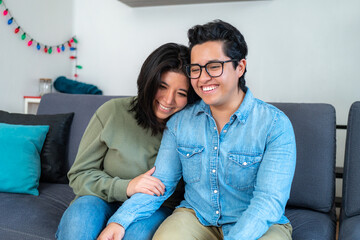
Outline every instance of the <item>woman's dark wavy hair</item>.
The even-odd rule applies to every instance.
[[[158,89],[161,84],[161,77],[163,73],[171,71],[184,74],[186,77],[185,65],[188,64],[190,59],[188,47],[174,43],[167,43],[154,50],[147,58],[143,64],[137,80],[138,94],[136,98],[132,101],[130,111],[135,113],[135,118],[140,126],[146,129],[151,129],[153,136],[164,131],[167,122],[160,122],[158,121],[153,109],[153,102]],[[199,99],[192,87],[189,79],[188,104],[192,103]]]
[[[228,23],[221,20],[215,20],[203,25],[197,25],[188,30],[188,35],[190,52],[195,45],[204,43],[210,41],[223,41],[223,50],[225,55],[232,59],[238,59],[236,60],[246,59],[248,52],[247,45],[243,36],[238,29]],[[238,88],[246,92],[245,79],[246,67],[244,73],[239,79]],[[233,62],[234,69],[239,62]]]

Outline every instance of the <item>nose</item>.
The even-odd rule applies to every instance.
[[[201,73],[199,79],[200,82],[205,82],[211,79],[211,77],[206,70],[205,67],[202,67],[201,69]]]
[[[164,98],[164,100],[166,104],[170,105],[173,104],[174,100],[175,102],[175,92],[170,90],[169,90],[165,93]]]

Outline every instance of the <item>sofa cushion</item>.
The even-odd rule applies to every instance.
[[[288,103],[272,103],[286,114],[292,123],[295,134],[297,150],[297,156],[295,173],[291,189],[290,198],[288,202],[288,206],[292,206],[306,208],[326,213],[332,210],[334,204],[335,194],[335,161],[336,139],[336,129],[335,110],[333,106],[328,104]]]
[[[0,193],[0,239],[13,240],[29,240],[50,239],[54,239],[57,228],[63,213],[74,198],[75,197],[70,187],[66,184],[60,184],[40,183],[39,190],[40,194],[39,196],[5,193]]]
[[[344,168],[343,191],[343,209],[346,216],[347,217],[355,216],[360,214],[360,174],[360,101],[352,104],[349,112],[346,142],[345,155]]]
[[[70,129],[74,113],[59,114],[53,115],[37,115],[27,114],[9,113],[4,111],[0,111],[0,122],[12,124],[33,125],[49,125],[50,127],[40,156],[41,160],[41,176],[40,181],[58,183],[67,183],[68,181],[66,177],[65,160],[67,153],[67,146]]]
[[[308,209],[292,208],[287,208],[285,212],[286,217],[289,219],[293,228],[292,239],[295,240],[313,239],[316,240],[335,240],[336,224],[336,218],[334,208],[328,213],[324,213],[313,211]]]
[[[359,215],[348,218],[342,218],[342,220],[340,224],[339,236],[339,240],[351,240],[360,239],[360,227],[359,229],[360,223],[360,215]]]
[[[0,192],[24,193],[25,194],[39,195],[38,188],[39,183],[41,166],[40,159],[40,153],[44,143],[47,134],[49,130],[49,126],[29,126],[0,123]]]

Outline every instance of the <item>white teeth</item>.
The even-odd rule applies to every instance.
[[[159,103],[160,108],[166,111],[170,111],[171,108],[168,108],[164,106]]]
[[[210,91],[215,89],[218,87],[216,86],[210,86],[208,87],[204,87],[202,88],[204,92],[205,91],[206,93],[206,91]]]

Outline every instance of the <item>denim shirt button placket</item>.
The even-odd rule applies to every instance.
[[[212,128],[216,131],[212,132],[212,140],[213,138],[212,145],[213,143],[212,148],[211,154],[212,156],[210,160],[210,178],[211,186],[209,190],[211,191],[211,200],[214,206],[213,210],[215,214],[213,217],[214,224],[216,225],[220,217],[220,211],[219,213],[220,206],[219,197],[217,173],[217,167],[219,159],[219,145],[220,137],[217,130],[216,124],[214,119],[212,119],[213,121],[213,126]]]

